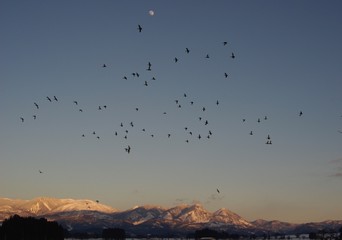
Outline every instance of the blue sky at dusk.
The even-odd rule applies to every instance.
[[[321,221],[329,219],[342,219],[342,27],[342,3],[338,1],[206,1],[200,0],[176,1],[44,0],[0,0],[0,197],[29,199],[40,196],[48,196],[60,198],[94,199],[121,210],[144,204],[171,206],[199,202],[210,211],[227,208],[249,220],[262,219],[296,222]],[[149,16],[149,10],[153,10],[155,14]],[[125,150],[130,145],[130,154]],[[150,61],[151,71],[147,70]]]

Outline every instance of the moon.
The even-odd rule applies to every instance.
[[[154,16],[155,12],[153,10],[149,10],[149,12],[148,12],[150,16]]]

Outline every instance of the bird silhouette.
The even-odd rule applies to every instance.
[[[207,54],[206,56],[207,60],[209,58],[209,54]]]
[[[224,46],[228,44],[227,40],[226,42],[225,40],[223,43]]]
[[[131,148],[129,144],[126,149],[125,147],[126,152],[129,154],[131,150]]]
[[[302,116],[303,114],[303,112],[301,110],[299,113],[299,116]]]
[[[22,117],[20,117],[21,121],[24,122],[24,118]]]
[[[106,64],[103,64],[102,68],[103,66],[103,68],[107,67]]]
[[[39,105],[36,103],[33,104],[35,105],[37,109],[39,109]]]
[[[185,53],[190,53],[190,51],[187,47],[185,51],[187,52]]]
[[[76,104],[74,105],[78,105],[78,102],[76,101],[72,101]]]
[[[250,135],[253,135],[253,131],[250,131]]]
[[[219,189],[216,189],[217,193],[220,193]]]
[[[219,105],[219,101],[217,99],[216,104],[217,105]]]
[[[232,51],[231,58],[234,59],[235,57],[235,55]]]
[[[34,120],[36,120],[37,116],[35,115],[33,115]]]
[[[127,80],[127,77],[125,76],[124,75],[123,79]]]
[[[176,63],[178,62],[178,58],[175,57],[174,60],[175,64]]]
[[[151,66],[152,66],[150,62],[148,62],[148,66],[147,71],[151,71]]]
[[[58,101],[57,97],[55,96],[54,95],[54,100],[57,101]]]
[[[141,25],[138,25],[138,28],[137,28],[139,32],[142,32],[142,28]]]
[[[40,174],[44,173],[40,170],[38,170]]]
[[[47,97],[46,97],[49,102],[52,102],[51,98]]]
[[[148,86],[148,84],[146,80],[144,83],[145,86]]]
[[[228,78],[228,74],[226,73],[224,73],[225,78]]]

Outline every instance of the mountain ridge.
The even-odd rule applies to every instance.
[[[172,232],[182,234],[192,232],[199,229],[208,228],[221,231],[228,231],[232,233],[245,234],[261,234],[270,233],[287,234],[306,233],[320,229],[328,228],[337,229],[342,226],[342,221],[335,221],[331,220],[323,222],[298,224],[278,221],[269,221],[260,219],[253,221],[248,221],[237,214],[225,208],[221,208],[213,212],[209,212],[200,204],[186,205],[184,204],[168,208],[159,206],[150,205],[136,206],[126,210],[121,211],[93,200],[62,199],[45,197],[40,197],[28,200],[0,198],[0,223],[11,216],[15,214],[22,216],[43,217],[49,220],[58,222],[70,231],[78,232],[87,231],[100,231],[104,228],[114,227],[121,227],[134,234],[145,234],[149,232],[161,234]]]

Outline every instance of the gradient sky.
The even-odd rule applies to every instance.
[[[180,1],[40,0],[0,0],[0,197],[30,199],[40,196],[97,200],[120,210],[125,210],[134,206],[148,204],[170,207],[180,204],[202,203],[207,210],[212,211],[225,207],[249,220],[261,219],[301,222],[341,219],[342,213],[342,112],[342,1],[208,1],[196,0]],[[47,97],[57,96],[58,101],[48,102]],[[269,134],[273,145],[265,144]],[[129,154],[124,150],[129,144],[132,150]],[[144,28],[140,34],[137,29],[139,23]],[[155,11],[154,17],[147,14],[150,9]],[[151,71],[146,71],[148,62],[152,64]],[[230,58],[232,51],[237,55],[235,59]],[[139,78],[131,75],[136,72],[140,74]],[[206,139],[210,129],[212,138]],[[179,100],[180,109],[174,100]]]

